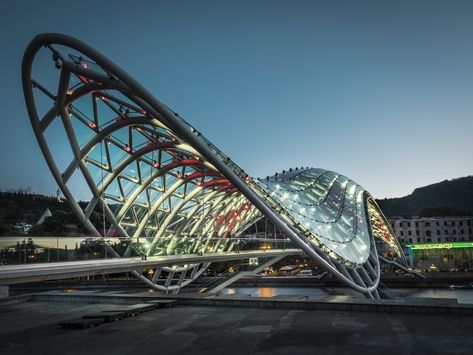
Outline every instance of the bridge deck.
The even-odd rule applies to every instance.
[[[0,266],[0,285],[8,285],[20,283],[51,280],[73,277],[108,274],[127,272],[131,271],[157,267],[208,262],[216,262],[237,260],[253,258],[284,256],[301,254],[303,252],[299,249],[275,249],[263,251],[248,251],[220,253],[207,253],[203,255],[193,254],[189,254],[148,257],[147,261],[140,258],[122,258],[78,261],[12,265]]]

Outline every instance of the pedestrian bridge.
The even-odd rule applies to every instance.
[[[380,277],[380,268],[377,243],[383,246],[388,254],[405,264],[405,257],[401,246],[371,194],[360,185],[342,174],[316,167],[297,167],[263,178],[253,178],[204,136],[200,131],[150,93],[122,69],[87,44],[66,35],[49,33],[39,35],[30,42],[23,57],[22,76],[25,101],[32,127],[42,153],[60,190],[81,223],[92,237],[105,239],[116,237],[133,242],[146,239],[147,245],[138,252],[147,254],[150,265],[162,255],[172,255],[174,267],[157,267],[151,279],[145,278],[139,270],[131,272],[154,288],[173,292],[200,275],[212,261],[212,257],[177,261],[185,253],[219,252],[218,258],[235,256],[235,250],[243,249],[231,239],[239,236],[261,220],[272,226],[272,236],[280,235],[287,239],[310,259],[346,285],[371,298],[380,298],[377,289]],[[141,260],[128,261],[135,246],[131,244],[122,250],[109,249],[115,256],[124,258],[119,261],[103,261],[104,265],[84,264],[82,271],[95,267],[104,273],[113,265],[132,271],[127,265]],[[216,129],[229,129],[233,123],[222,120],[215,122]],[[162,271],[168,274],[164,287],[155,283]],[[42,277],[52,277],[53,273],[46,268]],[[78,202],[85,194],[88,200],[87,205]],[[212,250],[207,250],[212,239],[217,239]],[[337,132],[323,132],[335,136]],[[271,260],[262,260],[265,265]]]

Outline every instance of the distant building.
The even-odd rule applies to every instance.
[[[45,219],[52,216],[52,214],[49,208],[46,208],[46,209],[43,213],[39,219],[36,223],[36,225],[39,225],[44,223]]]
[[[407,258],[410,265],[426,271],[473,271],[473,242],[469,241],[463,242],[451,242],[437,243],[415,244],[406,244]]]
[[[458,271],[473,270],[473,217],[414,217],[410,218],[394,217],[388,219],[394,232],[400,241],[405,247],[407,259],[410,265],[426,271]]]
[[[24,234],[27,234],[31,228],[33,226],[30,224],[28,224],[24,222],[19,222],[15,224],[14,228],[18,230],[20,232]]]
[[[473,225],[473,216],[465,217],[413,217],[409,218],[397,217],[388,218],[392,228],[400,242],[404,244],[427,243],[459,242],[468,241],[473,241],[473,235],[472,231]]]

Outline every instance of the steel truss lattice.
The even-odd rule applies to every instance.
[[[402,251],[388,224],[373,199],[361,186],[338,174],[320,169],[300,169],[279,174],[266,180],[253,179],[181,117],[155,98],[125,72],[91,47],[71,37],[59,34],[44,34],[35,37],[26,50],[23,61],[22,74],[26,104],[35,135],[49,167],[61,191],[84,226],[96,238],[119,238],[130,242],[123,254],[109,248],[113,256],[122,257],[144,253],[149,256],[185,253],[226,252],[239,250],[242,242],[238,235],[256,221],[264,216],[315,261],[349,286],[371,297],[379,297],[376,290],[379,280],[380,271],[374,236],[384,241],[402,258]],[[196,278],[208,267],[208,263],[159,268],[148,277],[135,270],[135,275],[156,289],[175,292]],[[87,206],[81,207],[74,192],[78,179],[91,196]],[[90,219],[98,208],[105,219],[102,229],[98,229]],[[67,142],[58,148],[53,147],[59,128]],[[48,66],[54,74],[40,80],[34,75],[45,73]],[[166,279],[163,285],[156,282],[163,273]],[[132,243],[141,239],[144,243]]]

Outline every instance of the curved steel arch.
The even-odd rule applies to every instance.
[[[238,234],[252,222],[264,216],[316,262],[349,286],[372,297],[376,297],[380,271],[374,236],[391,243],[391,247],[402,255],[402,251],[385,220],[372,198],[360,185],[338,174],[320,169],[300,169],[279,174],[265,180],[253,179],[188,123],[154,97],[125,72],[91,47],[71,37],[55,33],[36,36],[26,49],[22,65],[22,77],[26,104],[35,135],[52,174],[72,208],[86,228],[96,237],[111,236],[115,232],[127,240],[146,238],[151,246],[146,253],[178,253],[176,246],[183,237],[196,241],[190,248],[195,251],[208,246],[210,236],[224,238]],[[65,171],[59,169],[56,157],[49,147],[45,134],[54,121],[61,121],[73,155]],[[144,278],[139,272],[134,273],[155,288],[175,291],[202,272],[202,264],[177,268],[167,268],[168,278],[164,287],[156,284],[158,269],[151,279]],[[55,90],[47,90],[46,85],[31,78],[36,55],[43,47],[52,57],[51,63],[59,72]],[[92,193],[92,199],[85,210],[78,205],[69,183],[78,169]],[[96,207],[101,208],[108,222],[114,228],[102,232],[96,229],[89,218]],[[49,102],[48,111],[40,118],[35,92],[42,94]],[[234,243],[221,243],[220,238],[213,248],[233,248]],[[181,273],[178,284],[172,284],[172,277],[176,271]],[[99,160],[92,156],[100,148]],[[115,185],[115,196],[109,189]]]

